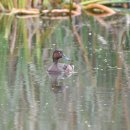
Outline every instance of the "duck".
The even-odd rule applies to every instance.
[[[72,74],[74,71],[74,65],[67,64],[63,63],[59,63],[59,59],[63,58],[70,61],[70,59],[66,56],[65,56],[61,50],[55,50],[53,53],[52,57],[53,61],[52,65],[47,69],[49,70],[47,70],[49,74],[55,74],[53,75],[59,74],[63,74],[67,76]]]

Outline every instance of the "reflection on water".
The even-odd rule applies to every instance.
[[[18,19],[13,17],[1,16],[0,23],[0,62],[0,114],[1,112],[0,121],[0,129],[5,130],[62,130],[125,130],[130,129],[130,112],[129,108],[130,104],[129,102],[130,94],[130,57],[130,43],[129,38],[130,34],[129,27],[129,15],[117,15],[106,18],[101,18],[87,17],[86,15],[72,18],[71,22],[69,19],[63,20],[45,20],[38,18],[34,18]],[[49,76],[46,70],[52,63],[52,53],[55,48],[62,49],[64,53],[73,59],[70,63],[75,65],[75,71],[79,73],[74,74],[69,77],[58,76]],[[62,63],[67,61],[61,60]]]

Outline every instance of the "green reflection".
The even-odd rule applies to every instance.
[[[130,87],[129,79],[130,75],[129,58],[129,24],[128,22],[129,16],[121,16],[117,15],[106,18],[100,18],[88,17],[85,15],[72,18],[71,21],[69,19],[61,20],[54,20],[35,18],[19,19],[15,17],[1,16],[0,23],[0,62],[0,109],[1,113],[0,120],[0,129],[9,130],[9,129],[16,130],[20,129],[27,130],[39,130],[43,129],[50,130],[57,130],[61,129],[76,130],[82,129],[83,130],[116,130],[129,129],[130,120],[129,115],[130,115],[128,98],[129,100],[129,85]],[[75,64],[75,70],[77,73],[65,78],[61,77],[60,78],[56,77],[53,81],[47,73],[47,68],[52,62],[52,53],[55,48],[61,49],[72,59],[71,64]],[[61,60],[62,63],[67,61]]]

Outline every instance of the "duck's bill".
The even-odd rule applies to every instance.
[[[71,59],[65,55],[63,53],[63,58],[66,60],[70,61]]]

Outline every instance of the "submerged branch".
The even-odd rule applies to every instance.
[[[73,4],[70,5],[66,4],[62,5],[62,8],[60,9],[56,9],[48,10],[50,9],[45,9],[29,8],[31,9],[21,8],[22,9],[13,8],[11,11],[7,10],[1,8],[4,13],[5,11],[5,14],[10,15],[17,15],[21,16],[26,15],[36,15],[40,16],[38,15],[45,17],[43,16],[48,17],[57,17],[62,16],[60,17],[70,16],[74,16],[81,15],[82,11],[83,10],[88,11],[86,12],[90,15],[103,16],[108,16],[116,13],[115,12],[115,11],[110,8],[107,7],[103,5],[97,4],[89,4],[89,5],[87,4],[85,5],[73,3]]]
[[[81,7],[79,5],[75,4],[73,6],[75,7],[74,10],[66,9],[68,8],[64,9],[54,9],[50,11],[48,10],[43,10],[42,12],[42,16],[53,16],[51,17],[56,16],[70,16],[68,15],[76,16],[81,14]]]
[[[87,14],[90,15],[94,16],[103,17],[109,16],[115,14],[116,12],[110,8],[100,4],[89,4],[91,5],[87,5],[82,8],[85,10],[86,10]]]
[[[11,12],[10,13],[10,14],[19,15],[35,15],[39,14],[39,10],[37,9],[17,9],[13,8]]]

